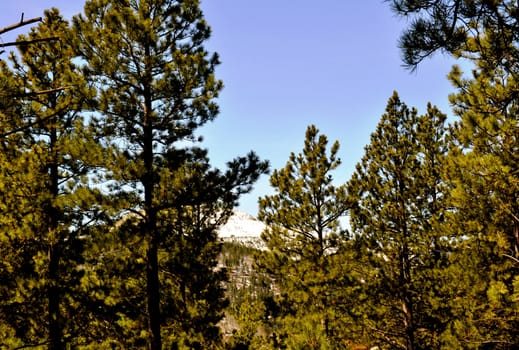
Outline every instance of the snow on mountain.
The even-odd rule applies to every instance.
[[[233,214],[225,225],[221,226],[218,232],[219,237],[228,242],[237,242],[251,246],[256,247],[261,249],[264,246],[260,236],[263,231],[267,226],[249,214],[239,210],[235,210]]]
[[[239,210],[235,210],[233,214],[225,225],[221,226],[218,232],[220,237],[224,239],[232,237],[243,237],[260,238],[261,233],[267,226],[249,214]]]

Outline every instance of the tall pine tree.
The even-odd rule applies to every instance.
[[[440,175],[444,157],[447,151],[445,124],[446,116],[433,107],[428,105],[427,115],[418,116],[416,109],[409,109],[394,92],[387,105],[386,111],[372,136],[363,158],[349,182],[348,189],[352,199],[356,204],[351,211],[351,222],[356,238],[365,245],[365,255],[361,268],[366,270],[362,284],[366,292],[365,310],[361,321],[369,335],[370,342],[396,349],[425,349],[442,347],[442,335],[447,329],[450,311],[445,308],[449,292],[444,270],[448,265],[449,241],[436,226],[445,211],[443,200],[446,191]]]
[[[83,331],[72,319],[83,305],[76,298],[79,292],[83,244],[81,239],[84,229],[97,217],[94,202],[96,194],[89,187],[93,167],[101,163],[101,149],[80,113],[86,100],[91,94],[84,79],[72,62],[72,52],[67,42],[68,24],[54,8],[46,12],[41,24],[31,30],[28,39],[32,41],[56,36],[57,40],[37,42],[21,47],[19,56],[11,55],[13,75],[15,110],[8,110],[10,124],[2,132],[2,161],[10,163],[2,171],[2,208],[4,220],[2,239],[11,252],[5,257],[8,265],[5,276],[6,282],[2,284],[2,320],[7,323],[15,330],[15,334],[26,347],[47,344],[49,349],[63,349]]]
[[[473,65],[472,77],[466,78],[456,66],[449,77],[458,91],[451,99],[459,118],[454,133],[459,142],[458,147],[453,149],[447,178],[453,190],[452,206],[455,214],[450,218],[451,226],[466,235],[464,261],[470,279],[475,287],[468,291],[465,301],[472,301],[465,306],[466,323],[460,330],[460,337],[466,340],[465,346],[493,346],[497,348],[517,348],[517,325],[519,274],[519,206],[517,202],[518,192],[518,120],[517,107],[519,55],[518,44],[519,23],[517,14],[519,10],[518,3],[510,1],[471,1],[459,0],[431,2],[423,1],[394,1],[395,11],[399,14],[415,18],[401,40],[405,61],[415,67],[425,57],[439,50],[468,59]]]
[[[218,61],[216,54],[210,56],[202,46],[211,33],[196,0],[172,1],[168,0],[119,1],[88,0],[83,14],[74,18],[77,40],[77,53],[85,61],[85,73],[98,84],[98,102],[95,107],[99,113],[98,122],[107,142],[119,148],[117,159],[107,171],[112,177],[108,189],[119,201],[118,206],[140,218],[134,232],[145,251],[143,259],[145,268],[147,335],[150,349],[162,349],[161,329],[169,311],[164,303],[168,297],[169,280],[161,279],[159,259],[163,245],[170,240],[163,232],[163,227],[173,227],[171,220],[180,220],[174,213],[181,199],[196,198],[197,194],[183,192],[182,184],[174,174],[181,174],[187,163],[195,167],[201,161],[198,157],[188,160],[189,152],[181,151],[197,140],[195,132],[201,126],[215,118],[219,109],[214,101],[223,84],[215,78],[214,71]],[[210,184],[222,188],[233,183],[232,193],[247,191],[252,183],[267,167],[253,153],[231,163],[229,171]],[[212,231],[193,229],[193,234],[199,234],[198,240],[191,238],[203,247],[214,244],[215,237]],[[207,267],[202,278],[216,288],[212,269]],[[205,263],[210,266],[216,263],[211,255],[207,255]],[[183,254],[180,250],[167,247],[169,253]],[[175,214],[186,219],[185,208]],[[192,261],[193,266],[187,266],[186,274],[200,262]],[[200,202],[204,209],[213,208],[209,203]],[[180,198],[174,193],[179,193],[188,198]],[[225,307],[223,303],[212,307]]]
[[[512,96],[519,90],[514,79],[500,69],[491,72],[486,69],[470,79],[463,78],[459,69],[452,70],[451,79],[459,91],[450,98],[460,119],[453,130],[458,142],[450,153],[447,177],[453,189],[450,205],[454,210],[449,217],[449,227],[466,237],[459,260],[471,274],[473,287],[467,290],[467,300],[473,301],[464,306],[469,311],[465,326],[461,328],[459,337],[472,344],[492,344],[496,348],[510,349],[518,346],[519,304],[517,298],[519,283],[519,209],[517,201],[519,186],[517,150],[519,146],[518,136],[517,100]]]

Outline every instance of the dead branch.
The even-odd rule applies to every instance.
[[[63,86],[65,87],[61,87],[50,89],[32,92],[21,94],[20,98],[21,97],[26,97],[45,94],[56,92],[72,88],[72,86]]]
[[[4,33],[8,32],[23,26],[37,22],[41,22],[42,21],[42,17],[39,17],[27,20],[24,21],[23,18],[24,14],[22,13],[21,21],[20,22],[6,27],[2,29],[0,29],[0,35]]]
[[[24,93],[8,94],[1,94],[0,92],[0,96],[4,97],[13,98],[27,97],[41,95],[64,90],[69,89],[73,87],[72,85],[67,85],[69,86],[66,86],[50,89],[38,91]]]

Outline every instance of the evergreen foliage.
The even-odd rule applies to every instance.
[[[177,182],[169,190],[176,192],[174,201],[176,205],[160,212],[158,229],[161,239],[158,253],[161,285],[161,335],[164,348],[207,349],[216,348],[222,345],[220,334],[217,324],[223,316],[223,310],[227,304],[222,283],[226,280],[226,270],[215,267],[222,247],[217,235],[217,228],[226,221],[240,193],[235,177],[217,170],[210,170],[206,159],[201,159],[196,163],[186,163],[172,178]],[[85,276],[86,282],[104,312],[98,327],[104,324],[106,334],[100,338],[111,339],[111,344],[123,348],[146,347],[148,335],[144,330],[147,324],[146,315],[143,311],[146,307],[146,246],[139,231],[143,218],[141,213],[127,215],[107,231],[102,229],[96,237],[101,248],[100,254],[93,253],[88,265],[89,273]]]
[[[466,237],[458,258],[465,271],[464,282],[472,284],[472,288],[467,288],[465,302],[460,307],[464,316],[457,326],[464,347],[477,348],[487,347],[509,349],[517,347],[518,311],[517,289],[519,278],[519,248],[518,161],[517,156],[518,146],[517,87],[519,60],[518,41],[518,3],[511,1],[459,1],[441,1],[433,3],[424,1],[394,1],[396,12],[403,15],[420,16],[405,33],[402,42],[406,62],[416,64],[419,60],[413,60],[421,55],[425,56],[437,50],[443,50],[457,57],[464,57],[472,63],[474,68],[470,78],[464,77],[458,66],[453,68],[450,79],[458,90],[451,98],[455,114],[460,118],[452,131],[457,144],[451,151],[448,170],[445,176],[451,188],[452,199],[449,204],[454,209],[447,222],[453,231]],[[454,37],[448,33],[458,33]]]
[[[197,0],[86,0],[83,14],[75,16],[71,28],[55,8],[47,11],[42,22],[18,39],[29,43],[0,63],[0,316],[0,349],[79,349],[348,349],[370,345],[385,349],[515,349],[519,347],[519,150],[518,139],[519,5],[512,1],[455,0],[428,1],[392,0],[393,11],[412,20],[400,40],[406,66],[413,68],[437,50],[470,60],[474,69],[469,79],[455,66],[449,77],[457,92],[449,97],[459,121],[446,128],[446,116],[429,104],[424,116],[406,106],[394,92],[350,182],[337,186],[332,175],[340,166],[338,141],[331,145],[313,124],[307,128],[302,153],[292,153],[285,167],[274,171],[269,181],[276,192],[260,199],[259,218],[269,226],[262,234],[267,250],[222,243],[217,236],[218,228],[227,221],[239,199],[269,167],[252,152],[229,162],[225,170],[212,168],[206,150],[199,148],[198,129],[218,116],[216,100],[223,84],[214,76],[219,57],[203,48],[211,33]],[[225,315],[238,323],[233,334],[224,339],[220,327]],[[352,234],[340,225],[349,212]]]
[[[347,233],[340,225],[340,218],[344,216],[349,208],[345,185],[335,187],[331,173],[341,164],[337,155],[339,143],[335,142],[328,153],[328,141],[325,135],[319,135],[319,130],[313,125],[307,128],[303,152],[299,154],[292,153],[285,167],[274,171],[270,179],[271,185],[276,189],[276,194],[261,198],[259,218],[269,226],[261,236],[269,250],[260,255],[257,262],[259,268],[272,276],[279,291],[276,301],[278,310],[276,316],[278,324],[274,336],[282,337],[282,343],[289,348],[339,348],[344,335],[343,318],[343,308],[349,307],[345,289],[350,285],[348,266],[342,254],[347,238]]]
[[[493,344],[494,348],[512,349],[518,346],[519,308],[518,300],[515,296],[519,279],[519,208],[517,200],[519,189],[518,164],[518,135],[517,100],[509,97],[517,90],[515,80],[500,69],[477,74],[471,79],[462,78],[459,70],[455,68],[450,77],[459,92],[451,97],[455,112],[460,118],[453,131],[459,143],[451,151],[448,177],[452,186],[450,206],[455,209],[449,219],[451,228],[467,238],[463,243],[463,254],[459,258],[464,268],[470,267],[473,287],[466,292],[474,303],[464,306],[471,311],[463,327],[466,341],[476,344]]]
[[[19,56],[11,55],[13,73],[9,73],[6,65],[2,64],[3,76],[10,79],[10,89],[6,90],[12,97],[14,105],[3,107],[2,143],[1,200],[3,262],[0,306],[1,322],[10,328],[12,340],[6,346],[17,344],[48,345],[48,349],[63,349],[83,332],[81,324],[65,322],[88,306],[80,302],[80,285],[83,243],[81,238],[87,228],[98,216],[94,205],[97,194],[88,187],[93,169],[100,164],[103,150],[99,147],[90,128],[80,114],[86,99],[92,96],[84,78],[72,62],[72,53],[66,39],[69,28],[57,9],[46,11],[43,23],[31,30],[28,39],[55,37],[60,39],[21,47]]]
[[[351,223],[357,238],[365,247],[361,268],[365,270],[362,285],[366,294],[365,307],[362,313],[362,321],[370,342],[396,349],[421,349],[440,348],[444,346],[442,336],[451,320],[448,305],[450,288],[445,271],[449,266],[450,238],[437,229],[435,223],[440,222],[445,211],[444,199],[446,190],[440,176],[440,172],[447,149],[445,125],[446,116],[430,105],[426,114],[420,117],[415,109],[408,109],[395,92],[388,102],[385,113],[365,150],[365,154],[348,184],[348,191],[356,204],[351,211]]]
[[[218,337],[214,324],[221,318],[224,305],[220,284],[225,274],[214,269],[219,249],[214,228],[225,221],[240,195],[249,191],[253,183],[267,168],[267,164],[259,160],[254,153],[233,160],[224,173],[210,168],[204,151],[195,148],[193,143],[197,141],[196,129],[217,117],[218,108],[214,101],[223,85],[213,74],[218,61],[217,54],[209,55],[202,46],[211,34],[196,0],[175,1],[170,0],[122,1],[90,0],[85,3],[84,15],[75,16],[76,52],[84,61],[84,73],[97,84],[97,98],[93,106],[100,114],[96,119],[105,142],[117,148],[114,162],[105,170],[109,177],[108,189],[114,198],[114,206],[124,213],[131,212],[139,218],[131,233],[139,242],[145,274],[145,304],[141,304],[147,319],[146,330],[140,321],[128,321],[131,326],[140,329],[142,339],[148,339],[148,349],[161,349],[163,345],[169,347],[208,348],[205,341],[215,341]],[[171,327],[174,318],[179,325]]]
[[[481,62],[490,67],[501,67],[510,72],[516,71],[519,57],[518,45],[519,27],[518,16],[519,6],[516,2],[507,0],[441,0],[437,1],[419,0],[391,0],[392,8],[396,14],[410,19],[410,25],[403,33],[400,40],[404,63],[413,69],[425,58],[438,51],[449,53],[457,57],[462,57]]]

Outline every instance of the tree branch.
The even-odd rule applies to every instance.
[[[49,38],[44,38],[28,40],[11,42],[5,43],[0,44],[0,49],[1,47],[16,46],[21,46],[28,45],[41,42],[47,42],[52,41],[59,40],[59,37],[47,37]]]
[[[42,21],[42,17],[39,17],[31,19],[24,21],[23,18],[23,12],[22,15],[20,22],[6,27],[2,29],[0,29],[0,35],[4,33],[8,32],[23,26],[37,22],[41,22]]]

